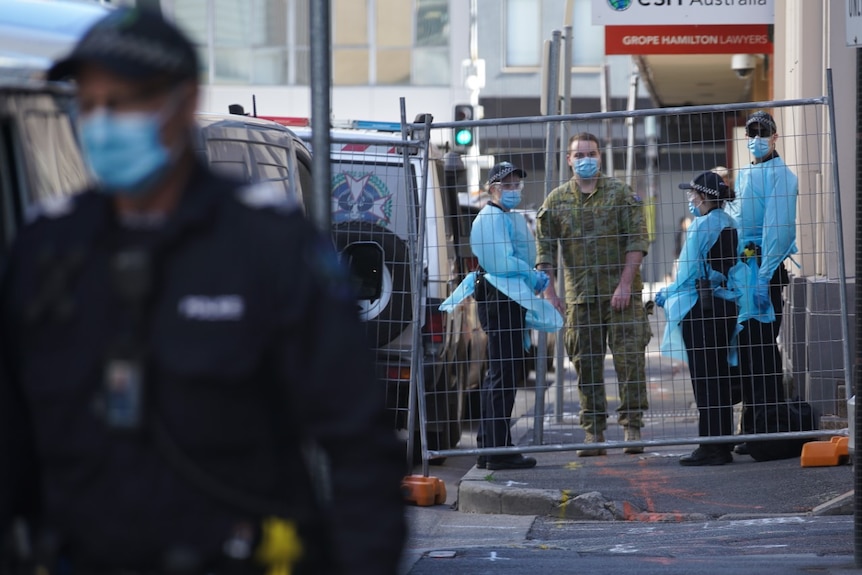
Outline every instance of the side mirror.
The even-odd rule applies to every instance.
[[[374,242],[357,242],[351,244],[344,249],[342,256],[348,267],[350,275],[350,280],[357,294],[357,299],[374,301],[381,297],[384,265],[384,256],[381,246]]]

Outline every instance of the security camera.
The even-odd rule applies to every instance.
[[[756,56],[751,54],[736,54],[732,56],[731,67],[739,79],[746,79],[752,74],[756,66]]]

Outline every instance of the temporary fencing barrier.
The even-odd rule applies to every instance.
[[[423,434],[424,460],[461,455],[493,455],[596,448],[637,450],[653,446],[728,443],[762,440],[767,451],[783,440],[802,440],[842,432],[825,427],[846,428],[846,398],[850,396],[850,333],[849,329],[841,215],[831,98],[822,98],[431,124],[427,138],[432,144],[450,141],[454,127],[473,126],[480,144],[458,158],[466,168],[452,179],[440,178],[427,197],[460,191],[459,213],[453,218],[452,211],[427,212],[426,249],[440,249],[439,242],[454,241],[455,261],[450,269],[438,268],[438,278],[427,268],[429,286],[448,284],[450,290],[478,263],[469,246],[469,223],[489,198],[481,185],[489,165],[506,160],[527,171],[520,212],[535,231],[537,214],[550,191],[568,182],[572,174],[568,162],[568,137],[585,132],[598,136],[602,170],[628,185],[627,201],[644,217],[647,253],[640,268],[643,286],[636,285],[632,305],[644,307],[651,337],[645,346],[638,343],[636,330],[628,329],[618,341],[616,358],[610,353],[593,366],[593,376],[585,375],[587,355],[572,359],[575,314],[567,314],[565,327],[557,334],[532,334],[525,378],[518,382],[511,423],[513,447],[486,439],[484,446],[477,441],[481,384],[487,367],[487,334],[481,329],[475,299],[465,299],[447,316],[446,345],[435,350],[441,379],[431,387],[427,378],[417,381],[419,395],[428,403],[418,416],[453,435],[445,441]],[[770,112],[777,127],[777,153],[799,182],[794,227],[798,251],[780,265],[787,271],[778,341],[779,367],[772,373],[758,373],[757,386],[768,376],[779,382],[776,394],[770,395],[769,424],[745,425],[738,386],[752,384],[752,379],[734,380],[734,371],[725,377],[721,399],[700,397],[700,405],[733,405],[733,429],[698,429],[699,413],[687,364],[662,354],[659,348],[665,328],[666,311],[654,305],[656,295],[673,282],[676,272],[692,263],[679,261],[686,225],[691,225],[686,192],[677,187],[704,171],[725,168],[731,188],[744,183],[751,160],[744,122],[756,109]],[[608,237],[596,239],[592,228],[607,225],[601,210],[585,201],[576,205],[577,214],[557,215],[559,245],[579,250],[596,249],[583,238],[613,244]],[[609,300],[618,283],[619,267],[603,261],[602,250],[581,254],[606,277],[585,301]],[[592,416],[598,433],[605,414],[584,412],[585,392],[607,397],[605,442],[586,444],[584,426]],[[619,386],[616,372],[628,370],[637,381],[639,350],[644,349],[644,380]],[[593,330],[601,339],[625,327],[623,323],[606,316],[607,330]],[[640,435],[624,435],[623,422],[642,428]],[[760,347],[749,350],[757,366],[763,363],[763,352]],[[565,292],[564,274],[557,274],[557,293]],[[593,355],[606,347],[603,340],[593,346]],[[586,348],[586,332],[581,334],[581,349]],[[590,388],[579,377],[592,377]],[[568,309],[572,312],[575,300],[569,296]],[[627,396],[629,413],[620,403]],[[580,375],[571,360],[578,359]],[[443,236],[430,232],[445,229]]]

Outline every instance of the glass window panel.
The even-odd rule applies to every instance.
[[[208,19],[207,0],[184,0],[174,4],[174,18],[179,27],[185,31],[196,44],[202,45],[206,45],[208,41],[207,26]]]
[[[332,42],[336,45],[368,45],[367,10],[367,0],[333,0],[332,5],[331,16],[334,30]]]
[[[380,47],[401,47],[410,46],[412,42],[411,2],[404,0],[377,0],[376,9],[376,44]]]
[[[310,17],[309,0],[292,0],[295,4],[295,44],[298,46],[310,46]]]
[[[417,85],[449,85],[450,81],[449,51],[448,48],[414,48],[413,53],[412,84]]]
[[[401,49],[379,50],[377,56],[377,68],[376,72],[377,84],[386,85],[408,84],[410,79],[411,51],[409,49]]]
[[[295,53],[295,58],[292,63],[295,67],[295,83],[298,85],[310,85],[310,50],[307,48],[298,48]]]
[[[215,0],[215,9],[214,41],[216,46],[250,46],[252,42],[251,25],[251,19],[252,13],[246,0]]]
[[[268,48],[254,50],[252,82],[256,84],[273,85],[286,84],[287,80],[287,52],[286,48]]]
[[[448,0],[416,0],[416,23],[415,46],[433,46],[446,47],[449,43],[449,15]]]
[[[604,61],[604,26],[591,25],[591,0],[575,0],[573,15],[574,19],[573,28],[572,60],[573,66],[598,66]]]
[[[285,46],[287,42],[287,9],[286,0],[254,0],[250,3],[254,21],[252,27],[252,42],[259,46]]]
[[[541,8],[538,0],[506,0],[506,67],[537,67],[541,65],[541,54],[543,42],[541,36]]]
[[[351,50],[345,49],[334,49],[333,66],[333,80],[335,85],[367,85],[369,82],[369,51],[364,49]]]
[[[209,76],[209,52],[206,45],[202,46],[197,46],[196,49],[199,60],[199,75],[198,77],[201,84],[208,84],[212,81]]]
[[[231,84],[246,83],[250,83],[251,65],[251,50],[247,49],[227,48],[222,48],[216,47],[214,51],[215,67],[215,82]]]

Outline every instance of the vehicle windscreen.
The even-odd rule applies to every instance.
[[[293,196],[296,186],[291,176],[295,172],[294,163],[288,136],[280,131],[235,121],[226,120],[213,123],[201,121],[202,151],[214,171],[244,182],[269,182],[283,188],[287,196]]]

